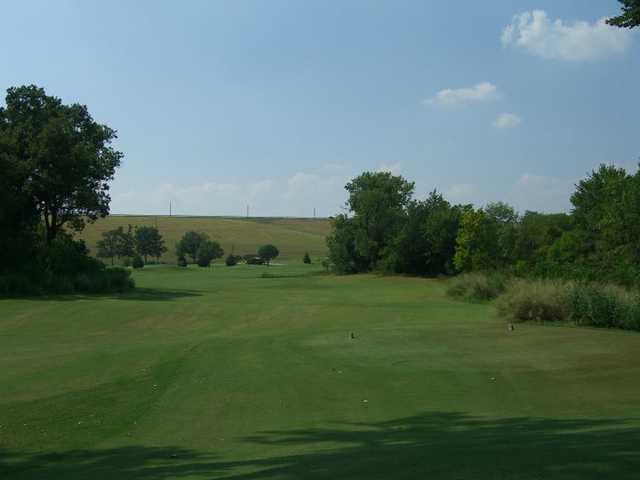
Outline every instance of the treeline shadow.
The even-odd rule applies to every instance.
[[[124,293],[98,293],[52,294],[29,296],[22,296],[0,297],[0,299],[24,299],[40,301],[61,301],[70,302],[82,300],[112,299],[130,301],[170,301],[185,298],[198,297],[203,294],[198,290],[180,289],[145,288],[137,287]]]
[[[9,463],[4,472],[0,469],[0,478],[14,479],[57,478],[71,479],[90,478],[94,480],[110,478],[141,480],[155,478],[224,478],[237,480],[270,479],[290,480],[297,479],[371,479],[416,480],[420,479],[519,480],[638,479],[640,470],[640,429],[629,421],[572,419],[564,420],[526,417],[490,420],[459,413],[435,412],[385,422],[336,424],[333,428],[326,428],[263,432],[242,440],[264,446],[264,458],[234,460],[215,458],[212,454],[174,448],[131,447],[98,451],[82,451],[18,458],[11,452],[0,453]]]

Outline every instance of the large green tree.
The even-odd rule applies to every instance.
[[[122,226],[102,233],[102,239],[97,242],[97,256],[101,258],[110,258],[113,265],[115,258],[130,258],[136,256],[136,250],[135,239],[133,233],[132,226],[128,225],[126,232]]]
[[[198,251],[201,245],[209,239],[208,235],[202,232],[188,231],[183,236],[176,246],[176,254],[178,257],[187,256],[187,255],[191,257],[194,263],[197,261],[198,255]]]
[[[500,250],[498,235],[498,223],[482,209],[475,210],[469,209],[461,214],[460,228],[456,241],[456,252],[454,258],[455,267],[462,271],[473,271],[493,269],[497,267]]]
[[[400,176],[395,176],[388,172],[365,172],[347,184],[345,188],[349,195],[347,205],[351,213],[355,236],[355,249],[358,255],[365,259],[364,266],[367,271],[376,267],[386,249],[403,224],[406,214],[406,209],[411,199],[414,187],[413,183],[406,180]]]
[[[267,244],[260,247],[259,248],[257,253],[260,258],[269,266],[272,260],[279,256],[279,252],[278,248],[274,245],[270,244]]]
[[[633,28],[640,25],[640,0],[618,0],[622,5],[622,14],[618,16],[608,19],[607,23],[611,25],[623,28]]]
[[[136,249],[137,253],[143,257],[145,264],[147,261],[147,257],[151,256],[157,259],[167,251],[163,238],[159,231],[156,227],[148,226],[142,226],[140,227],[136,227],[134,236],[135,238]]]
[[[367,270],[369,266],[368,260],[359,253],[356,247],[356,243],[357,227],[354,220],[345,214],[339,214],[330,219],[332,228],[331,233],[327,236],[328,258],[327,265],[331,265],[333,270],[339,274],[351,274]]]
[[[38,213],[34,202],[25,194],[24,189],[28,172],[17,163],[15,158],[11,153],[11,147],[0,140],[0,273],[4,271],[16,271],[25,260],[33,258],[37,240]]]
[[[121,226],[120,228],[106,231],[102,233],[102,238],[96,243],[97,249],[96,255],[100,258],[109,258],[113,266],[115,258],[119,257],[122,228]]]
[[[78,230],[82,229],[86,221],[107,215],[109,211],[109,184],[123,156],[111,146],[116,137],[116,132],[107,126],[95,122],[85,106],[77,104],[66,105],[58,98],[47,95],[42,88],[32,85],[8,88],[5,107],[0,108],[0,149],[16,174],[14,187],[28,200],[39,215],[44,225],[45,243],[50,244],[65,226]]]
[[[502,266],[510,264],[515,261],[515,250],[517,238],[517,231],[520,219],[514,208],[504,202],[499,201],[490,203],[485,206],[484,210],[488,217],[496,224],[496,228],[498,251],[495,260],[497,266]]]
[[[224,251],[218,242],[206,239],[204,239],[200,244],[197,251],[197,264],[202,267],[208,267],[213,259],[220,258],[224,255]]]
[[[401,227],[385,252],[384,264],[386,270],[398,273],[405,273],[417,275],[434,275],[452,273],[456,238],[459,224],[460,208],[451,206],[440,193],[433,190],[425,201],[411,201],[407,207],[405,219]]]
[[[602,165],[585,179],[579,182],[571,199],[573,206],[574,231],[573,236],[580,240],[574,244],[579,245],[582,262],[587,264],[592,271],[597,272],[600,277],[606,277],[623,282],[634,282],[633,278],[640,275],[640,172],[632,175],[623,169],[610,165]]]

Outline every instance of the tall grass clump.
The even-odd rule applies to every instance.
[[[450,280],[450,285],[446,293],[453,297],[469,301],[485,301],[492,300],[499,296],[506,289],[508,282],[508,276],[497,272],[489,273],[468,273],[460,275]]]
[[[531,321],[565,321],[584,326],[615,328],[640,331],[640,293],[610,284],[586,283],[544,279],[529,280],[519,279],[512,282],[504,293],[498,298],[496,305],[501,315],[510,320],[518,322]]]
[[[513,281],[502,295],[498,298],[497,305],[498,311],[505,317],[515,322],[534,321],[567,321],[571,315],[570,293],[572,289],[572,285],[566,282],[547,280],[532,280],[518,279]]]
[[[629,330],[640,330],[640,295],[634,291],[630,291],[618,286],[612,285],[590,284],[586,285],[578,285],[570,291],[569,301],[572,312],[572,321],[579,325],[585,325],[598,327],[619,328]]]

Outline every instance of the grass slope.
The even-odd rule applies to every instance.
[[[135,274],[139,290],[121,297],[54,297],[46,299],[0,300],[0,478],[5,479],[359,479],[633,479],[640,470],[640,386],[639,333],[550,326],[521,325],[509,333],[490,305],[458,303],[445,297],[443,281],[369,276],[336,277],[312,274],[318,266],[292,265],[268,268],[272,278],[261,277],[268,267],[211,268],[148,267]]]
[[[237,254],[255,253],[260,245],[272,243],[278,247],[281,255],[280,259],[293,259],[300,260],[307,250],[314,259],[326,256],[326,236],[330,230],[329,220],[325,219],[255,218],[194,217],[142,216],[130,216],[118,215],[107,217],[89,225],[80,235],[87,243],[93,254],[96,250],[95,246],[103,232],[121,226],[126,229],[129,224],[136,226],[157,226],[164,238],[168,251],[163,260],[171,263],[175,262],[175,245],[186,231],[193,230],[207,233],[211,238],[220,242],[226,253],[233,251]]]

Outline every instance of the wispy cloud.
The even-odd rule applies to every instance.
[[[446,199],[456,204],[465,204],[469,203],[476,204],[479,200],[479,195],[480,193],[476,185],[466,183],[461,183],[457,184],[454,184],[444,190],[443,194]]]
[[[521,13],[513,17],[512,21],[502,32],[501,41],[504,46],[514,46],[542,58],[569,61],[582,61],[599,59],[622,53],[630,46],[632,32],[607,25],[605,17],[593,23],[582,21],[566,23],[559,19],[551,20],[546,12],[542,10],[535,10]]]
[[[483,82],[471,87],[453,89],[449,88],[441,90],[434,96],[423,101],[425,105],[443,105],[443,106],[477,102],[484,102],[494,100],[498,98],[497,86],[489,82]]]
[[[529,173],[523,173],[516,181],[512,188],[511,192],[507,192],[509,195],[509,200],[515,204],[520,210],[532,210],[544,212],[549,212],[568,211],[570,208],[570,197],[576,182],[551,176],[538,175]]]
[[[342,207],[346,199],[345,185],[354,174],[350,166],[335,164],[326,164],[314,170],[295,172],[288,176],[277,178],[269,178],[243,183],[229,183],[207,182],[190,185],[163,184],[154,186],[144,190],[128,191],[119,191],[115,188],[112,195],[111,212],[119,213],[167,214],[169,202],[173,202],[173,213],[185,215],[244,215],[249,204],[251,216],[312,216],[315,208],[318,216],[329,216],[342,211]]]
[[[514,128],[518,126],[522,123],[522,119],[519,115],[511,113],[502,113],[493,121],[493,126],[499,129],[507,129]]]

